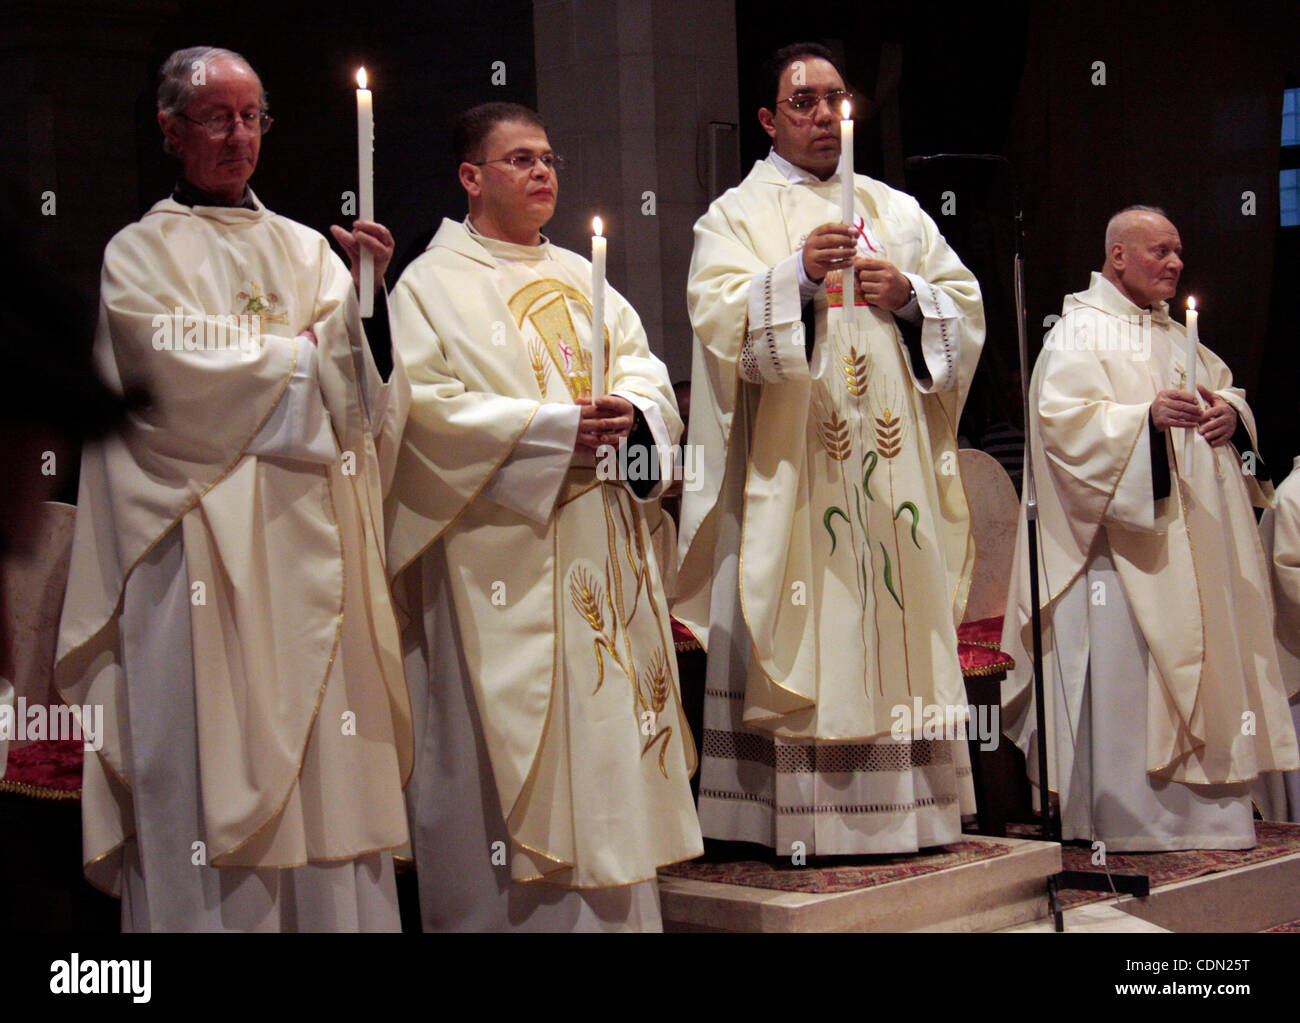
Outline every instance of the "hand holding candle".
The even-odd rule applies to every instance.
[[[357,136],[359,175],[358,186],[358,219],[374,221],[373,124],[372,93],[367,88],[366,70],[362,68],[357,71]],[[359,294],[362,318],[373,316],[375,282],[373,255],[363,248],[360,255],[361,259]]]
[[[602,236],[602,219],[598,216],[593,218],[592,264],[591,393],[593,399],[606,394],[604,328],[606,259],[606,239]]]

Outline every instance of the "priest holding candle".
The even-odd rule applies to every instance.
[[[1038,506],[1049,785],[1059,793],[1064,837],[1102,843],[1107,852],[1202,848],[1245,849],[1256,844],[1249,786],[1261,772],[1294,770],[1300,761],[1274,642],[1269,574],[1251,507],[1270,505],[1272,489],[1257,455],[1253,413],[1222,360],[1195,339],[1196,312],[1189,308],[1187,333],[1168,311],[1183,269],[1181,238],[1172,222],[1157,207],[1135,206],[1118,212],[1107,225],[1105,265],[1086,291],[1068,296],[1033,371],[1029,395],[1029,424]],[[1026,751],[1033,776],[1038,742],[1033,695],[1025,504],[1001,644],[1017,662],[1003,685],[1003,730]]]
[[[157,121],[179,171],[175,191],[114,237],[105,251],[95,358],[113,389],[142,388],[150,397],[119,429],[84,449],[67,592],[59,632],[55,680],[68,704],[104,707],[103,747],[85,753],[82,801],[85,871],[90,882],[122,898],[122,927],[134,931],[400,930],[392,852],[408,842],[402,791],[414,754],[396,623],[384,576],[381,463],[402,407],[375,369],[358,314],[356,282],[321,234],[268,210],[248,186],[271,123],[260,78],[241,55],[220,48],[195,47],[174,52],[160,68]],[[353,255],[363,245],[379,259],[378,278],[393,249],[386,228],[360,222],[353,233],[334,229]]]
[[[984,338],[979,286],[913,198],[853,171],[849,93],[830,53],[818,44],[784,47],[770,62],[769,102],[757,114],[774,150],[697,222],[687,295],[694,336],[692,443],[703,451],[702,487],[684,493],[675,612],[708,650],[700,815],[706,836],[766,844],[782,856],[908,852],[956,840],[974,804],[965,742],[910,733],[894,739],[895,709],[917,697],[940,710],[967,706],[956,641],[973,559],[964,494],[957,470],[955,429]]]
[[[392,295],[393,334],[400,378],[409,383],[410,407],[387,513],[390,576],[409,623],[402,637],[417,733],[417,764],[408,795],[423,923],[427,930],[652,930],[660,928],[656,867],[698,855],[703,848],[688,783],[697,758],[680,706],[668,610],[643,511],[671,474],[672,445],[682,430],[666,368],[651,352],[635,310],[602,280],[606,238],[593,238],[593,263],[551,244],[540,232],[555,212],[560,162],[535,111],[513,103],[487,103],[463,113],[454,134],[459,180],[468,198],[468,217],[444,221],[425,252],[406,269]]]

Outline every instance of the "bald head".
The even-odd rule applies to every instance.
[[[1134,206],[1118,212],[1108,221],[1105,238],[1106,260],[1102,274],[1136,305],[1144,308],[1173,297],[1183,268],[1181,240],[1175,227],[1158,207]]]
[[[1146,223],[1153,223],[1156,219],[1168,223],[1165,211],[1159,207],[1143,205],[1133,205],[1122,210],[1112,216],[1108,222],[1105,237],[1106,251],[1108,258],[1113,245],[1130,237],[1137,226]]]

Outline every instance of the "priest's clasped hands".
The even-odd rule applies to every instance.
[[[596,450],[603,445],[618,446],[620,441],[628,437],[634,422],[634,406],[627,400],[617,395],[604,395],[591,399],[582,398],[576,402],[582,411],[574,447],[575,452]]]
[[[841,223],[826,223],[810,233],[804,246],[802,256],[804,268],[810,280],[821,282],[831,270],[843,270],[852,266],[856,271],[859,290],[869,305],[891,312],[906,306],[911,299],[912,283],[889,261],[856,255],[856,236],[852,229]]]
[[[1171,427],[1184,428],[1194,428],[1214,447],[1221,446],[1229,441],[1235,432],[1237,424],[1237,414],[1230,404],[1216,393],[1198,385],[1198,392],[1210,407],[1203,408],[1195,402],[1190,392],[1174,389],[1166,389],[1159,392],[1151,405],[1151,419],[1158,431],[1164,432]]]

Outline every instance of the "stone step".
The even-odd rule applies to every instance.
[[[992,931],[1047,917],[1046,876],[1061,870],[1060,847],[1053,843],[1013,838],[980,837],[976,840],[1011,847],[1006,854],[868,888],[825,894],[796,893],[661,875],[659,881],[664,928],[668,931],[756,932],[767,933],[950,931],[965,932]]]

